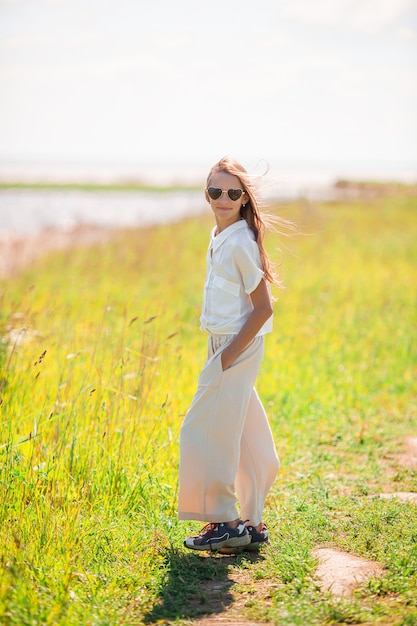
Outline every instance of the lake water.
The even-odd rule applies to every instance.
[[[182,191],[161,193],[94,191],[39,190],[39,191],[11,189],[12,190],[0,190],[0,235],[9,235],[22,236],[35,233],[48,228],[70,229],[80,224],[89,224],[107,227],[132,227],[178,220],[207,211],[207,205],[201,192]]]
[[[93,191],[0,189],[0,236],[23,236],[36,233],[48,228],[70,229],[80,224],[87,224],[106,227],[134,227],[176,221],[210,211],[202,191],[139,192],[129,191]],[[309,189],[309,197],[317,195],[323,198],[328,197],[331,192],[331,187],[322,185]],[[283,189],[272,194],[274,199],[289,199],[297,195],[294,189]]]
[[[133,227],[180,220],[187,217],[201,214],[209,210],[203,194],[204,177],[203,170],[187,168],[187,178],[179,170],[155,168],[143,172],[144,182],[158,184],[192,183],[201,185],[201,191],[143,192],[125,191],[26,190],[20,189],[0,189],[0,236],[13,236],[18,237],[37,233],[47,228],[70,229],[80,224],[86,224],[108,227]],[[329,170],[281,170],[273,171],[264,190],[269,199],[286,200],[301,196],[310,199],[333,199],[335,192],[333,184],[338,177],[336,173]],[[19,180],[29,182],[39,181],[72,182],[77,181],[108,182],[126,182],[133,179],[135,172],[124,168],[94,168],[90,170],[59,167],[7,167],[1,163],[0,180],[6,181]],[[346,177],[375,179],[394,178],[400,180],[415,179],[414,172],[377,173],[353,172]]]

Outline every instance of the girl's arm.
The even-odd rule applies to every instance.
[[[221,354],[222,367],[223,371],[230,367],[239,355],[252,340],[263,325],[273,313],[270,297],[266,283],[263,278],[257,287],[250,295],[253,307],[254,307],[245,323],[239,332],[230,343],[224,349]]]

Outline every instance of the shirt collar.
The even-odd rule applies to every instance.
[[[216,236],[215,234],[217,227],[213,227],[211,234],[211,245],[213,250],[217,250],[227,238],[235,232],[248,227],[246,220],[242,219],[235,222],[223,230]]]

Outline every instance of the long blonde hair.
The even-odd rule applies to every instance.
[[[207,178],[207,188],[211,178],[216,173],[223,172],[237,177],[241,184],[249,199],[241,208],[240,213],[242,218],[245,219],[253,233],[259,249],[262,266],[266,280],[282,288],[282,283],[278,280],[273,266],[266,252],[263,244],[266,230],[269,229],[275,217],[265,213],[261,214],[258,201],[255,195],[254,181],[254,177],[250,175],[240,163],[229,157],[224,157],[212,167]]]

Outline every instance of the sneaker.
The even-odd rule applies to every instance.
[[[232,552],[251,543],[251,538],[244,522],[241,519],[236,529],[224,523],[209,523],[203,528],[197,536],[188,537],[184,542],[185,547],[195,550],[202,550],[217,551],[224,548]]]
[[[251,551],[255,551],[259,550],[260,546],[269,542],[268,532],[265,524],[263,524],[260,531],[256,530],[256,528],[252,526],[246,526],[252,542],[245,547],[246,550]]]
[[[233,550],[227,547],[222,548],[218,551],[222,554],[233,554],[240,553],[244,551],[248,551],[252,552],[259,551],[260,546],[266,544],[270,541],[269,540],[267,528],[265,524],[263,524],[260,531],[256,530],[256,528],[250,525],[246,527],[250,538],[250,543],[242,547]]]

